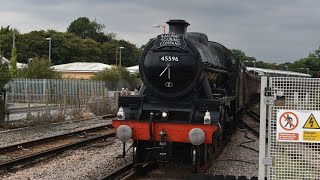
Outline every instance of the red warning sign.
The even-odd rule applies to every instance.
[[[278,140],[287,140],[298,141],[299,139],[299,133],[279,133],[278,136]]]
[[[281,127],[282,128],[287,131],[291,131],[297,128],[298,124],[299,124],[299,120],[297,115],[295,113],[291,112],[284,112],[286,113],[282,113],[279,119],[279,123]]]

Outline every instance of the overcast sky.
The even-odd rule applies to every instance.
[[[292,62],[306,56],[320,45],[320,0],[314,0],[234,0],[232,1],[226,0],[124,0],[38,0],[0,0],[0,26],[12,25],[10,26],[18,29],[23,33],[33,30],[48,29],[54,29],[60,31],[65,31],[70,23],[78,17],[87,17],[98,22],[106,26],[105,31],[116,33],[118,39],[125,39],[135,44],[139,47],[158,34],[162,33],[163,29],[157,29],[151,26],[154,24],[159,24],[166,25],[165,22],[170,19],[183,19],[190,23],[188,31],[196,31],[206,33],[211,41],[215,41],[221,43],[229,48],[234,48],[243,50],[247,55],[255,57],[259,60],[282,63],[283,62]]]

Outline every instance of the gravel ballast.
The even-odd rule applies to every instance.
[[[109,124],[111,123],[111,119],[105,119],[98,118],[94,119],[90,119],[81,121],[62,123],[36,126],[32,126],[24,128],[20,128],[15,130],[5,131],[0,131],[0,147],[2,147],[20,143],[38,139],[43,138],[59,135],[80,130],[85,129],[96,127]]]
[[[50,180],[54,179],[59,180],[74,180],[78,179],[85,180],[92,180],[101,178],[102,176],[111,172],[117,168],[127,163],[132,160],[132,154],[130,150],[125,159],[120,158],[116,158],[122,151],[122,143],[119,141],[113,138],[108,140],[105,142],[98,142],[76,150],[69,150],[58,156],[38,163],[32,166],[24,168],[15,172],[9,173],[3,173],[0,175],[0,179],[7,180],[17,180],[15,179],[24,180]],[[129,141],[127,148],[131,143]]]
[[[254,176],[258,176],[259,153],[257,152],[259,148],[259,139],[252,134],[252,133],[247,130],[243,129],[237,129],[235,133],[232,137],[231,140],[218,157],[214,162],[213,160],[211,167],[207,170],[206,174],[219,175],[244,176],[250,178]],[[256,151],[246,148],[242,147],[241,144],[248,147],[255,149]]]

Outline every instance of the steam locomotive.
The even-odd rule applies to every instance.
[[[187,28],[190,24],[183,20],[168,20],[169,33],[159,35],[147,44],[140,61],[139,69],[143,84],[140,89],[138,96],[123,96],[119,98],[119,109],[117,118],[111,122],[117,130],[117,136],[124,144],[123,156],[125,152],[125,144],[129,139],[133,139],[133,156],[135,168],[139,169],[145,162],[166,162],[176,160],[186,160],[192,164],[192,169],[196,172],[202,164],[207,162],[228,133],[232,132],[237,120],[236,115],[251,95],[255,94],[259,82],[248,73],[245,68],[226,47],[216,42],[209,41],[206,34],[195,32],[187,32]]]

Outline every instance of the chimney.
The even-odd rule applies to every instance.
[[[180,34],[186,36],[187,34],[187,26],[191,25],[190,24],[184,20],[170,20],[166,22],[169,26],[169,34]]]

